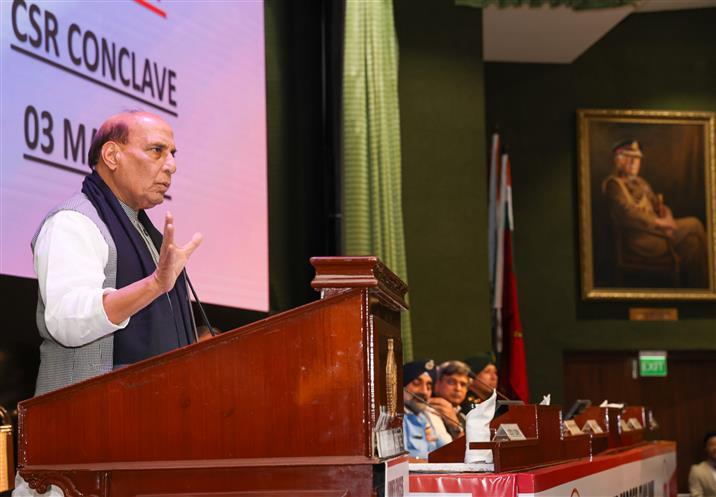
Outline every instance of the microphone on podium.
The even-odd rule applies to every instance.
[[[216,336],[216,332],[211,325],[203,307],[193,286],[189,278],[186,269],[184,267],[183,272],[186,280],[190,289],[199,309],[204,325],[206,325],[212,337]]]

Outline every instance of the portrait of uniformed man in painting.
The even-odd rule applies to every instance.
[[[657,298],[660,292],[713,292],[713,241],[708,233],[714,219],[709,207],[714,189],[709,139],[714,120],[692,120],[669,117],[664,119],[636,118],[598,114],[593,117],[580,114],[580,174],[589,176],[588,196],[582,191],[580,208],[590,213],[587,219],[582,218],[582,230],[592,237],[582,237],[581,243],[592,245],[581,252],[591,257],[591,264],[583,265],[583,271],[592,271],[582,278],[593,285],[584,292],[588,297],[589,290],[600,289],[622,291],[654,291]]]
[[[672,268],[671,273],[675,287],[706,288],[708,284],[708,269],[706,235],[702,221],[693,216],[675,218],[662,193],[655,193],[648,181],[640,176],[641,164],[644,156],[638,141],[630,138],[615,145],[613,149],[614,171],[602,182],[602,191],[606,197],[611,220],[613,224],[618,259],[616,263],[623,265],[643,266],[642,272],[650,273],[662,268]],[[616,271],[617,284],[624,284],[622,272]]]

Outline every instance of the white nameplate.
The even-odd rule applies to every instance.
[[[378,456],[381,458],[386,458],[398,455],[404,452],[404,441],[402,428],[398,427],[399,428],[388,429],[375,432],[376,436],[376,441]]]
[[[628,421],[622,418],[621,420],[620,418],[620,427],[623,432],[633,431],[633,429],[630,425]]]
[[[630,418],[628,421],[629,426],[633,429],[636,430],[641,430],[644,428],[643,427],[637,418]]]
[[[511,423],[508,423],[500,425],[493,439],[494,440],[511,440],[509,441],[518,440],[525,440],[526,438],[517,424]]]
[[[604,432],[601,427],[597,421],[593,419],[589,419],[585,424],[582,429],[583,432],[595,434],[600,434]]]
[[[571,435],[579,435],[583,434],[582,430],[580,429],[575,420],[569,419],[571,420],[568,420],[564,421],[564,427],[567,433]]]

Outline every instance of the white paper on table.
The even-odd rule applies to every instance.
[[[496,405],[496,391],[493,391],[491,397],[481,403],[476,405],[467,415],[465,432],[466,442],[465,463],[469,464],[478,462],[493,463],[493,454],[491,449],[477,449],[471,450],[469,446],[471,442],[490,442],[490,423],[494,417]]]

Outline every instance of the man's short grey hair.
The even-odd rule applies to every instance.
[[[126,122],[120,121],[110,123],[105,121],[96,133],[92,138],[87,158],[89,167],[93,170],[99,162],[103,145],[109,141],[117,142],[124,145],[128,143],[129,135],[129,128]],[[130,109],[122,112],[122,114],[137,114],[147,112],[141,109]]]
[[[469,366],[465,363],[461,361],[455,360],[444,362],[438,366],[437,371],[437,377],[439,381],[443,376],[460,375],[468,375],[471,371]]]

